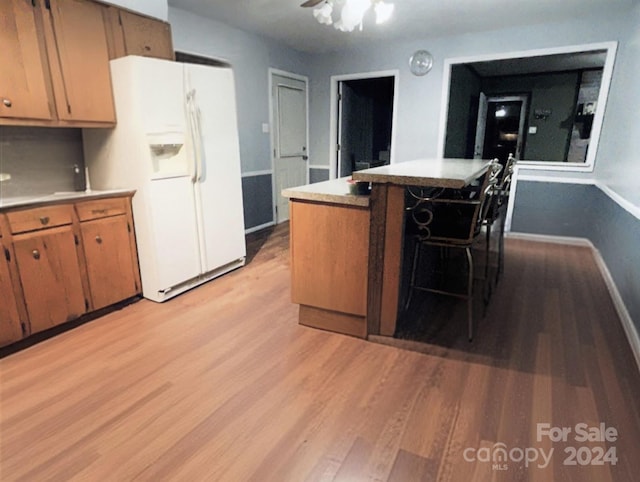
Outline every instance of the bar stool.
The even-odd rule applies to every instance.
[[[516,163],[516,159],[510,154],[505,165],[503,173],[497,185],[497,216],[500,221],[500,229],[498,249],[498,266],[496,270],[495,285],[497,285],[504,268],[504,234],[506,219],[506,213],[508,205],[512,178]]]
[[[413,231],[414,249],[408,297],[404,309],[409,307],[414,289],[464,299],[467,303],[468,339],[472,342],[474,329],[473,320],[473,292],[474,264],[471,249],[474,240],[481,231],[482,224],[487,214],[487,210],[496,193],[497,178],[502,166],[495,160],[476,187],[455,191],[449,189],[431,190],[411,187],[407,188],[410,205],[406,209],[408,213],[408,229]],[[416,278],[422,249],[426,246],[434,246],[443,249],[457,248],[463,250],[466,255],[467,275],[466,290],[462,292],[416,285]]]

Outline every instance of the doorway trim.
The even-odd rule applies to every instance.
[[[269,116],[270,157],[271,161],[272,206],[273,223],[277,225],[278,221],[276,209],[277,203],[276,181],[275,176],[276,176],[275,159],[274,155],[276,143],[274,137],[274,129],[273,120],[274,108],[272,95],[273,87],[273,79],[274,75],[285,77],[304,82],[306,95],[305,103],[306,119],[306,137],[307,157],[311,158],[309,142],[309,80],[307,76],[302,75],[274,68],[268,68],[268,94]],[[309,163],[307,160],[306,165],[306,183],[309,184]]]
[[[481,91],[480,101],[482,104],[484,96],[484,101],[487,105],[492,102],[496,103],[517,101],[521,102],[521,108],[518,123],[518,137],[516,150],[513,154],[517,160],[521,159],[523,148],[523,142],[526,136],[525,130],[526,122],[528,116],[529,100],[529,96],[525,94],[505,94],[487,95]],[[487,116],[486,111],[481,119],[480,113],[483,109],[478,109],[478,117],[475,136],[474,157],[479,159],[483,158],[482,153],[486,139],[486,126]],[[480,152],[480,156],[477,156],[478,136],[480,130],[482,130],[482,148]]]
[[[396,141],[398,100],[399,74],[399,70],[386,70],[384,71],[377,71],[337,75],[331,76],[330,95],[330,123],[329,146],[329,175],[330,179],[335,179],[337,175],[337,152],[336,147],[338,143],[337,135],[338,125],[338,84],[342,81],[369,79],[383,77],[394,77],[394,90],[393,95],[391,145],[390,156],[390,162],[392,165],[395,161]]]

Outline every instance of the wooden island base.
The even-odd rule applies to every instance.
[[[367,280],[369,253],[369,235],[370,215],[367,207],[335,204],[292,199],[290,207],[292,294],[292,302],[300,304],[299,322],[304,325],[364,338],[367,334],[366,312],[367,308]]]

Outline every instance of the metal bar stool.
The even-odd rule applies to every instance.
[[[495,195],[498,175],[501,169],[500,164],[495,160],[475,188],[455,191],[442,189],[435,191],[411,187],[407,189],[411,205],[407,206],[409,229],[413,229],[414,249],[408,297],[404,309],[409,307],[414,289],[423,291],[466,299],[467,303],[468,337],[471,342],[473,338],[473,292],[474,264],[471,249],[474,240],[480,232],[489,207]],[[466,257],[467,272],[466,288],[465,292],[451,291],[434,287],[419,286],[415,283],[420,259],[421,251],[424,246],[434,246],[442,248],[456,248],[464,250]]]

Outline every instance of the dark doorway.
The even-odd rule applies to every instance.
[[[391,148],[395,78],[391,77],[376,78],[340,81],[338,85],[339,92],[338,127],[339,150],[338,155],[338,172],[340,177],[348,176],[354,171],[389,164]]]
[[[509,101],[503,102],[490,100],[488,104],[486,120],[486,128],[482,158],[487,159],[493,159],[497,158],[501,161],[506,161],[509,154],[515,154],[518,149],[520,120],[523,106],[523,101]]]
[[[475,139],[474,158],[497,159],[504,163],[511,153],[516,159],[520,159],[525,145],[525,132],[527,113],[528,95],[487,96],[481,92],[479,104]]]

